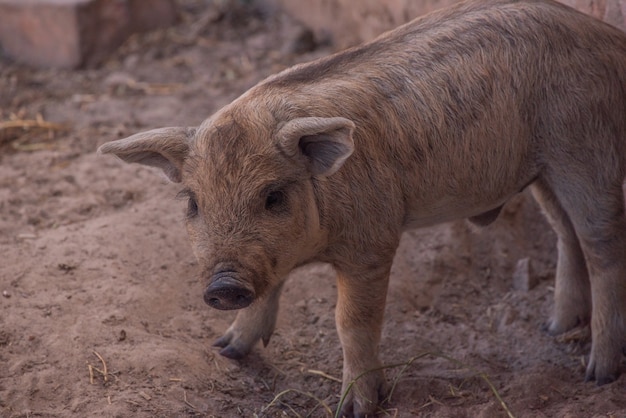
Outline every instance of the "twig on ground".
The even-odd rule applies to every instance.
[[[98,352],[94,351],[92,352],[98,357],[101,362],[103,367],[102,370],[99,370],[95,368],[94,369],[100,372],[103,376],[104,382],[107,382],[108,380],[108,374],[107,367],[106,363],[103,358]]]
[[[188,406],[194,410],[197,410],[197,408],[187,400],[186,390],[183,390],[184,403]]]
[[[317,375],[325,378],[329,380],[341,383],[342,381],[341,379],[337,378],[326,373],[322,371],[318,370],[309,369],[308,371],[307,369],[307,373]]]
[[[93,366],[90,364],[88,364],[88,367],[90,379],[90,384],[94,385],[94,379]]]

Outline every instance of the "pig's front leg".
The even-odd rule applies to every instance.
[[[283,285],[282,283],[269,291],[264,297],[257,300],[248,307],[238,312],[237,317],[222,337],[215,341],[214,346],[221,347],[220,354],[228,358],[235,359],[240,359],[247,355],[257,341],[261,338],[265,346],[268,344],[275,327],[279,303],[279,299]]]
[[[386,382],[378,356],[378,346],[380,339],[389,275],[388,268],[384,273],[372,275],[368,277],[350,277],[340,272],[338,276],[338,299],[336,311],[336,320],[338,333],[343,349],[343,373],[342,396],[349,390],[341,407],[341,416],[350,417],[360,417],[373,416],[379,403],[386,395]]]

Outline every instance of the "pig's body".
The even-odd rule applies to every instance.
[[[480,225],[492,222],[506,200],[530,185],[559,236],[559,257],[556,276],[555,312],[548,328],[558,334],[591,317],[593,345],[586,377],[603,384],[616,379],[626,334],[626,221],[622,185],[626,172],[626,34],[553,2],[484,1],[466,3],[410,23],[360,47],[308,64],[297,66],[265,80],[195,129],[174,128],[143,133],[102,147],[128,161],[160,166],[173,180],[182,182],[189,197],[188,229],[208,287],[204,300],[219,309],[245,308],[218,343],[226,357],[242,357],[261,338],[266,344],[273,331],[282,281],[292,268],[315,260],[331,263],[338,272],[337,327],[344,351],[344,387],[362,372],[380,367],[377,352],[390,267],[402,230],[468,217]],[[342,412],[359,416],[372,413],[384,388],[384,375],[377,370],[357,380]]]

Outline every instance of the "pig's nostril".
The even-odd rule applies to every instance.
[[[251,304],[254,298],[254,292],[241,286],[238,286],[229,281],[220,280],[218,279],[211,284],[206,290],[204,296],[205,303],[214,308],[224,310],[240,309],[246,307]]]

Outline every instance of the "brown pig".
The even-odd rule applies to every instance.
[[[590,318],[593,340],[586,376],[601,385],[617,379],[626,333],[626,222],[622,184],[626,174],[626,35],[615,28],[553,1],[486,0],[466,2],[408,23],[364,45],[306,64],[298,65],[266,79],[195,128],[163,128],[102,145],[100,153],[112,153],[126,161],[161,167],[172,181],[181,183],[188,198],[187,227],[206,287],[205,302],[218,309],[243,309],[218,343],[224,356],[238,358],[246,355],[258,340],[268,341],[274,329],[282,283],[291,269],[313,261],[330,263],[337,272],[338,292],[336,323],[344,354],[343,389],[360,374],[340,411],[347,416],[372,416],[386,387],[378,352],[390,267],[402,231],[465,217],[484,225],[494,220],[507,200],[529,186],[559,236],[554,309],[548,331],[559,334]]]

